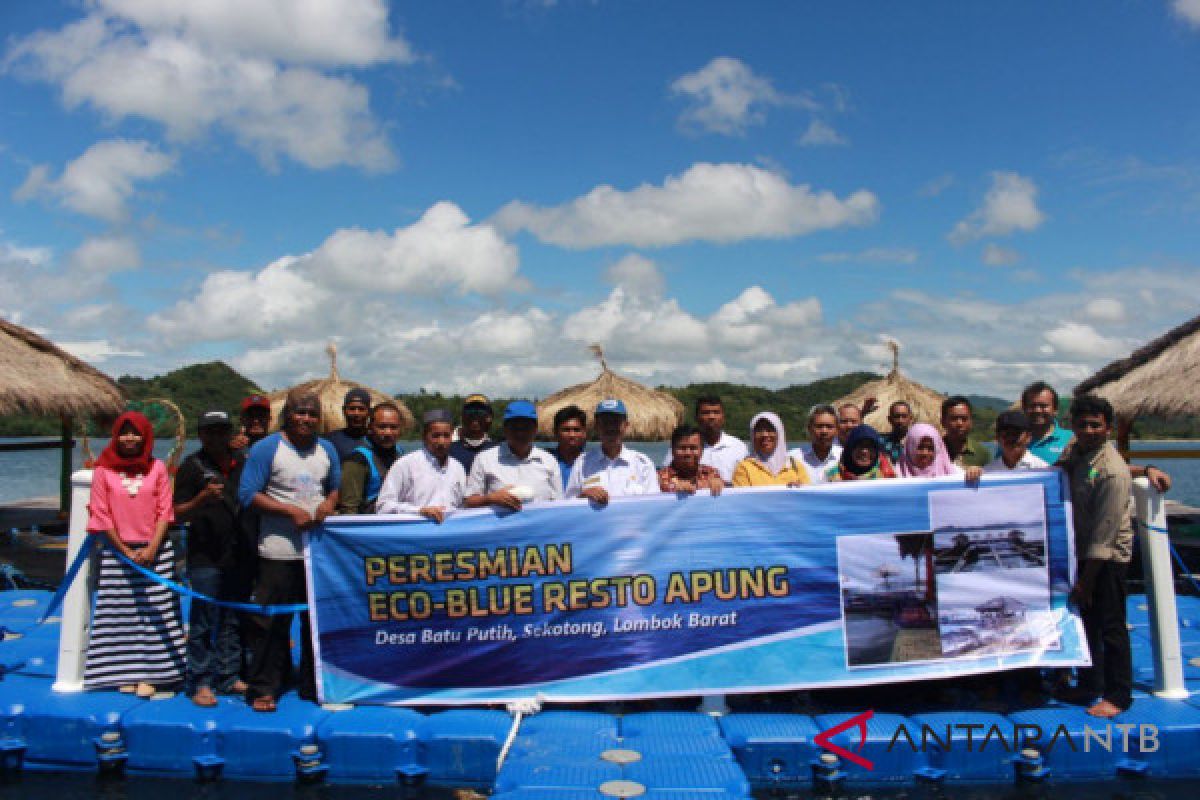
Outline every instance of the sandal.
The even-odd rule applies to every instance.
[[[266,713],[277,711],[277,707],[275,699],[269,696],[260,696],[252,700],[251,707],[254,711]]]
[[[217,698],[210,687],[202,686],[195,691],[191,698],[193,703],[197,706],[207,708],[215,707],[218,703]]]

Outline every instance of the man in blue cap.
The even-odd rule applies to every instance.
[[[533,445],[537,430],[537,413],[533,404],[525,400],[516,400],[508,404],[503,416],[504,442],[497,447],[485,450],[476,455],[467,481],[465,506],[472,507],[491,505],[519,512],[525,502],[540,502],[560,499],[562,495],[561,475],[556,459],[548,452]]]
[[[660,492],[656,468],[648,456],[623,446],[628,427],[626,407],[620,399],[610,398],[602,401],[597,405],[594,416],[595,430],[600,443],[600,448],[588,450],[573,466],[566,490],[566,497],[586,497],[599,504],[606,504],[611,497],[652,494]]]

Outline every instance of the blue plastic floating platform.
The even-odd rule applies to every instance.
[[[50,595],[39,591],[0,592],[0,627],[20,635],[0,639],[0,769],[87,770],[122,769],[135,781],[139,774],[268,781],[323,780],[332,783],[420,783],[493,789],[495,800],[592,800],[640,794],[651,800],[747,800],[752,788],[808,788],[818,779],[854,786],[911,784],[918,781],[998,783],[1020,780],[1090,781],[1140,777],[1189,778],[1200,776],[1200,598],[1178,597],[1186,682],[1193,695],[1185,700],[1166,700],[1147,695],[1154,675],[1145,597],[1131,596],[1129,610],[1137,687],[1133,709],[1110,723],[1090,718],[1082,708],[1059,704],[1003,713],[970,708],[902,708],[904,714],[876,712],[865,724],[865,741],[854,725],[830,741],[870,765],[832,756],[815,742],[821,732],[855,717],[867,708],[825,708],[819,713],[731,713],[718,720],[698,712],[648,711],[620,715],[590,710],[548,710],[523,718],[501,770],[496,764],[514,723],[508,713],[494,709],[463,709],[426,713],[403,708],[368,706],[332,711],[285,694],[274,714],[255,713],[239,698],[222,698],[214,708],[198,708],[185,696],[149,701],[116,692],[57,693],[52,690],[57,654],[58,621],[37,625]]]

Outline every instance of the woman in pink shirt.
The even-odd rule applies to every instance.
[[[114,423],[111,441],[98,458],[93,476],[87,531],[104,542],[85,669],[85,688],[118,688],[146,697],[154,696],[159,689],[173,687],[184,679],[186,638],[181,621],[178,599],[172,591],[121,559],[118,554],[166,579],[174,578],[174,550],[166,532],[174,518],[170,483],[164,463],[153,458],[153,428],[145,416],[136,412],[124,412]]]

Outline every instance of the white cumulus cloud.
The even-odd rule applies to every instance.
[[[506,231],[527,230],[543,241],[572,249],[612,245],[659,248],[693,240],[724,243],[757,238],[785,238],[804,235],[819,230],[871,224],[878,218],[879,202],[874,193],[861,189],[841,199],[829,191],[814,191],[806,184],[790,184],[786,178],[754,165],[697,163],[678,176],[669,176],[661,186],[646,184],[625,192],[604,184],[562,206],[538,207],[515,200],[496,213],[495,222]]]
[[[1015,250],[1003,247],[994,243],[989,243],[984,246],[981,256],[983,263],[990,266],[1005,266],[1017,263],[1021,258],[1020,253]]]
[[[684,128],[728,135],[742,134],[748,127],[765,122],[767,108],[772,106],[787,105],[802,105],[815,108],[816,104],[805,96],[790,96],[778,92],[768,78],[758,75],[741,60],[730,57],[717,57],[700,69],[677,78],[670,86],[672,93],[688,100],[688,108],[681,114],[680,123]]]
[[[1173,13],[1191,27],[1196,29],[1200,29],[1200,0],[1172,0],[1171,6]]]
[[[1045,339],[1057,352],[1069,357],[1092,359],[1112,358],[1118,356],[1127,348],[1120,340],[1104,336],[1087,323],[1065,322],[1045,333]]]
[[[1126,321],[1126,310],[1124,305],[1119,299],[1111,297],[1097,297],[1087,303],[1084,307],[1084,315],[1098,322],[1119,323]]]
[[[39,195],[52,196],[65,207],[79,213],[111,222],[120,222],[128,217],[127,203],[136,190],[136,183],[156,179],[169,171],[176,165],[174,156],[164,153],[149,142],[139,140],[113,139],[95,143],[65,166],[60,177],[52,178],[48,166],[38,165],[31,169],[24,183],[14,193],[14,199],[23,200]]]
[[[393,168],[397,159],[370,107],[367,87],[345,74],[347,70],[385,62],[405,62],[413,58],[408,44],[388,31],[386,6],[379,0],[348,0],[339,3],[291,2],[284,0],[218,0],[206,3],[181,3],[164,0],[99,0],[89,5],[86,16],[57,30],[36,32],[12,44],[4,63],[26,77],[59,85],[67,108],[89,107],[114,120],[135,117],[161,123],[174,140],[188,140],[214,129],[224,131],[270,166],[282,155],[314,169],[348,165],[374,171]]]
[[[849,141],[829,124],[823,121],[815,119],[810,122],[808,127],[798,140],[799,145],[805,147],[834,146],[841,146],[848,145]]]
[[[947,238],[957,244],[989,236],[1002,236],[1017,232],[1028,232],[1037,229],[1046,218],[1037,205],[1037,188],[1032,179],[1010,172],[993,172],[991,176],[992,182],[981,207],[957,224]]]

